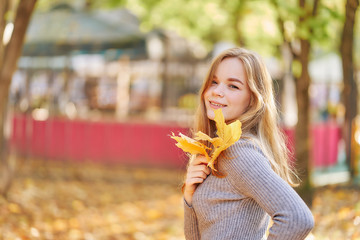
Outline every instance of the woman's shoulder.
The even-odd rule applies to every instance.
[[[247,152],[252,153],[254,152],[260,154],[264,157],[266,158],[266,156],[261,148],[261,146],[260,142],[256,136],[252,135],[247,135],[243,136],[236,142],[227,149],[227,153],[231,154],[242,153],[242,154]]]
[[[249,136],[242,136],[237,142],[232,145],[225,151],[222,160],[218,163],[221,165],[228,171],[233,168],[237,168],[241,169],[246,170],[250,168],[256,168],[260,167],[271,168],[270,162],[262,150],[260,146],[260,142],[255,137]]]
[[[272,171],[271,165],[269,160],[266,156],[261,149],[260,144],[255,138],[242,137],[225,151],[223,156],[218,164],[220,172],[225,173],[230,182],[235,186],[236,186],[240,183],[245,185],[250,182],[255,178],[261,178],[269,175]]]

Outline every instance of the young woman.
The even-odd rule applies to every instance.
[[[247,239],[256,240],[266,239],[265,235],[271,216],[272,222],[267,239],[290,240],[305,239],[313,227],[314,223],[313,216],[306,205],[290,185],[294,186],[293,174],[288,165],[288,152],[278,124],[278,115],[275,103],[271,78],[263,62],[256,53],[242,48],[234,48],[225,51],[213,60],[206,78],[200,91],[201,102],[196,118],[196,126],[193,132],[201,131],[214,138],[216,134],[214,118],[214,109],[221,108],[227,124],[239,119],[242,124],[242,135],[239,141],[228,148],[218,157],[216,167],[216,174],[211,173],[204,156],[193,156],[189,164],[184,185],[185,235],[186,239],[223,240]]]

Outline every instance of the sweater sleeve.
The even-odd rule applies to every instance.
[[[273,225],[269,230],[268,240],[281,240],[285,239],[292,240],[304,240],[314,226],[314,220],[311,212],[307,206],[299,196],[292,188],[292,187],[273,171],[268,160],[263,154],[260,149],[247,142],[241,140],[229,148],[229,153],[228,158],[223,161],[224,170],[228,175],[229,180],[236,190],[253,199],[270,215],[273,221]]]
[[[184,229],[185,239],[188,240],[200,240],[200,234],[198,228],[198,224],[196,215],[194,209],[190,206],[187,203],[184,198]]]

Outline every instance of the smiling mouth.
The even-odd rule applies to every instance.
[[[211,107],[214,108],[222,108],[228,106],[226,105],[222,105],[224,104],[217,103],[210,101],[209,102]]]

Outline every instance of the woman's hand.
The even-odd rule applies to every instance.
[[[208,166],[207,168],[207,160],[205,156],[201,155],[200,155],[191,161],[188,167],[186,176],[184,192],[184,198],[188,205],[191,206],[192,204],[192,197],[198,185],[203,182],[210,173],[210,170]]]

